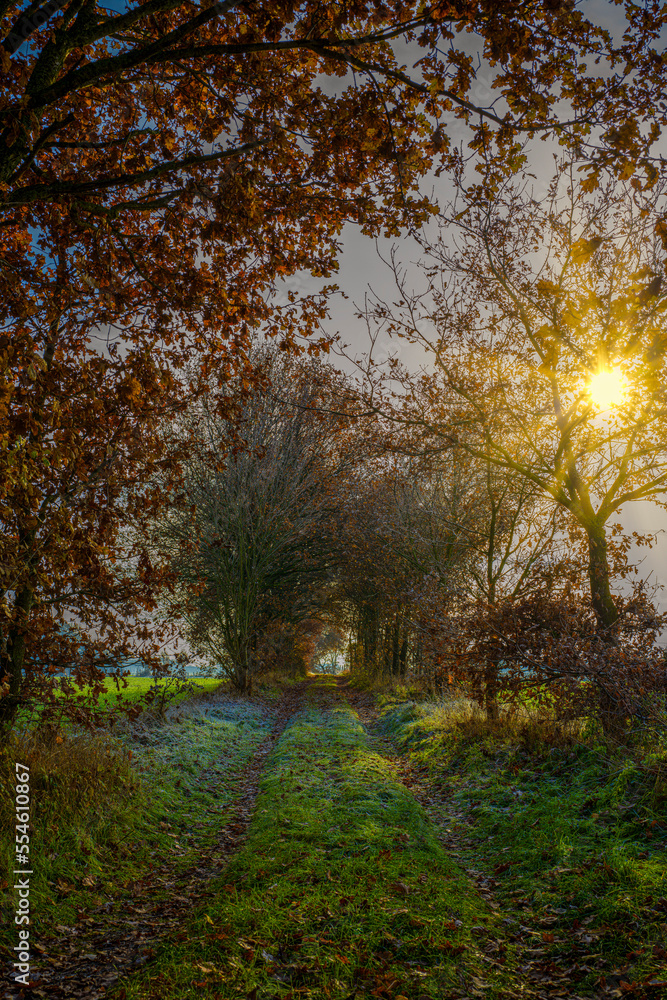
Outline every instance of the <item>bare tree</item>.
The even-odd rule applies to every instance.
[[[467,483],[457,476],[448,455],[437,471],[425,469],[424,463],[387,451],[387,443],[377,439],[375,460],[367,461],[350,483],[338,575],[338,595],[351,644],[350,653],[351,666],[375,674],[404,675],[410,664],[420,671],[430,668],[421,655],[422,603],[424,588],[436,589],[442,602],[451,602],[461,590],[461,576],[469,547],[463,526],[468,522],[472,500]]]
[[[183,617],[189,642],[195,649],[214,657],[238,689],[251,690],[253,677],[262,668],[262,640],[270,627],[274,646],[276,624],[292,627],[316,615],[326,602],[335,545],[333,520],[340,506],[344,479],[352,463],[346,435],[347,419],[323,413],[323,403],[341,380],[322,365],[290,363],[267,350],[255,356],[267,388],[251,390],[240,405],[237,440],[230,437],[230,425],[217,415],[214,397],[205,398],[188,413],[180,432],[190,438],[190,452],[185,471],[185,487],[171,505],[168,515],[156,527],[155,543],[169,552],[177,581],[170,607]]]
[[[441,559],[448,571],[444,576],[451,593],[450,606],[454,622],[442,623],[450,643],[459,646],[467,621],[503,603],[511,603],[524,597],[543,582],[544,576],[561,558],[560,549],[564,534],[563,518],[558,510],[551,509],[532,483],[494,465],[472,457],[457,449],[444,453],[451,472],[445,477],[440,470],[411,479],[412,487],[420,499],[414,507],[418,515],[406,528],[406,542],[417,552],[431,553],[432,567],[442,579]],[[494,651],[492,644],[487,644],[484,656],[469,663],[467,679],[490,720],[498,717],[499,671],[503,662],[500,647]],[[448,542],[441,552],[432,540],[447,535]]]

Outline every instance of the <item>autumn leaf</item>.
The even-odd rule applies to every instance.
[[[573,243],[571,247],[571,253],[573,261],[577,264],[586,263],[600,247],[605,240],[601,237],[595,237],[593,238],[583,238]]]

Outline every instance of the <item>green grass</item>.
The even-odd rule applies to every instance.
[[[136,677],[127,675],[118,681],[107,677],[103,683],[104,690],[97,701],[100,708],[110,710],[119,705],[139,703],[156,685],[152,677]],[[161,692],[167,684],[169,691],[164,701],[165,707],[188,701],[195,697],[212,694],[216,691],[230,691],[230,686],[228,681],[215,678],[192,676],[185,682],[187,686],[180,693],[176,694],[173,680],[169,677],[158,679],[157,687]],[[266,702],[278,702],[286,689],[300,682],[302,678],[293,679],[279,676],[263,675],[255,685],[255,693]],[[39,718],[43,705],[37,704],[31,710],[25,709],[20,712],[16,724],[19,729],[33,724]],[[72,685],[72,694],[82,702],[90,697],[91,686]],[[63,697],[62,691],[55,688],[56,697]]]
[[[467,879],[440,848],[425,813],[399,781],[390,763],[377,751],[347,704],[336,704],[333,678],[324,678],[312,687],[312,706],[292,719],[269,758],[247,842],[228,868],[212,898],[196,912],[179,940],[166,942],[149,970],[123,982],[117,996],[135,1000],[190,997],[264,998],[304,996],[340,1000],[356,995],[435,998],[460,996],[479,981],[479,963],[473,930],[494,919]]]
[[[107,678],[105,682],[105,692],[100,696],[99,704],[110,706],[116,704],[119,700],[133,702],[142,698],[155,684],[152,677],[126,677],[117,684],[113,679]],[[189,677],[189,681],[200,693],[213,693],[223,682],[217,679]],[[179,702],[191,696],[191,692],[186,691],[169,699],[169,704]],[[75,687],[76,693],[87,694],[89,689]],[[156,685],[160,688],[164,688],[165,680],[161,678]]]
[[[149,965],[120,982],[110,996],[118,1000],[277,1000],[344,1000],[372,996],[393,1000],[461,1000],[476,997],[499,1000],[550,992],[567,998],[629,995],[654,999],[667,994],[667,971],[667,749],[656,739],[641,755],[608,751],[594,734],[574,738],[554,724],[519,721],[491,726],[471,715],[469,702],[407,701],[384,695],[380,720],[367,732],[357,719],[333,677],[322,676],[307,688],[305,706],[290,720],[267,760],[248,836],[221,875],[208,881],[205,899],[194,897],[190,921],[161,943]],[[38,940],[58,928],[75,927],[84,913],[107,905],[119,913],[137,897],[137,883],[148,886],[153,899],[167,898],[175,876],[215,853],[217,837],[244,782],[249,760],[268,732],[279,687],[268,679],[261,702],[222,696],[185,703],[168,723],[155,724],[136,737],[65,732],[48,743],[18,737],[0,760],[0,856],[12,868],[12,777],[15,758],[31,764],[33,878],[30,895]],[[397,777],[392,746],[408,754],[423,783],[428,815]],[[14,942],[14,900],[6,880],[0,891],[8,927],[0,937],[6,953]]]
[[[505,913],[547,928],[542,944],[546,957],[559,955],[572,966],[571,980],[581,995],[598,995],[602,977],[623,976],[636,987],[651,976],[667,981],[667,850],[667,750],[656,733],[650,757],[634,762],[628,750],[614,752],[591,738],[583,742],[530,723],[491,727],[465,720],[456,704],[386,704],[379,727],[409,753],[414,763],[425,769],[437,790],[441,816],[459,845],[463,862],[485,875]]]
[[[127,676],[118,681],[107,677],[104,682],[104,689],[96,704],[101,713],[102,724],[107,724],[106,719],[117,708],[134,705],[140,702],[156,684],[152,678]],[[193,677],[189,679],[188,687],[175,694],[176,689],[169,678],[159,680],[157,686],[160,692],[168,685],[166,696],[163,699],[159,693],[154,706],[159,707],[161,703],[166,707],[189,700],[193,697],[211,694],[222,687],[224,682],[218,679]],[[15,728],[19,730],[30,729],[39,724],[44,706],[42,702],[36,702],[29,707],[20,709],[15,722]],[[74,699],[84,711],[93,707],[89,686],[73,685],[68,697]],[[66,731],[72,731],[72,726],[66,718],[61,718],[57,723]],[[56,698],[63,698],[64,694],[60,688],[55,687]],[[150,707],[147,701],[146,707]]]
[[[153,679],[146,677],[126,677],[127,687],[121,687],[121,693],[126,697],[131,698],[135,698],[139,697],[155,684]],[[213,691],[222,684],[221,680],[210,678],[188,678],[196,687],[203,691]],[[107,697],[118,692],[115,684],[107,682],[106,687],[108,692]],[[164,680],[158,680],[158,686],[164,685]]]
[[[116,739],[105,733],[65,733],[49,746],[31,736],[16,737],[0,758],[0,792],[3,810],[0,819],[0,858],[7,873],[13,869],[14,820],[12,816],[14,761],[30,764],[31,802],[30,856],[34,873],[31,879],[31,905],[36,935],[47,938],[56,925],[73,925],[80,911],[108,903],[122,908],[124,898],[131,898],[133,884],[164,867],[180,870],[214,842],[215,833],[224,822],[230,801],[237,795],[243,766],[266,735],[270,719],[264,710],[230,698],[194,709],[182,723],[154,727],[142,737],[142,743]],[[15,943],[13,915],[16,906],[8,875],[0,871],[0,902],[6,918],[0,938],[4,950]]]

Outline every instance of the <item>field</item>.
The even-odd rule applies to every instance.
[[[137,701],[156,685],[152,677],[124,677],[125,684],[118,685],[110,679],[105,682],[106,693],[100,697],[100,704],[112,704],[119,698],[125,701]],[[188,679],[188,683],[201,692],[212,692],[221,685],[222,681],[214,679],[193,677]],[[189,692],[185,691],[181,694],[175,695],[173,699],[175,704],[190,696]],[[163,689],[169,682],[162,679],[157,682],[157,688]]]

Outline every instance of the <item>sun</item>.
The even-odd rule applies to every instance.
[[[622,404],[627,394],[627,382],[621,371],[610,369],[603,369],[591,378],[589,386],[589,394],[594,405],[601,410],[606,410]]]

